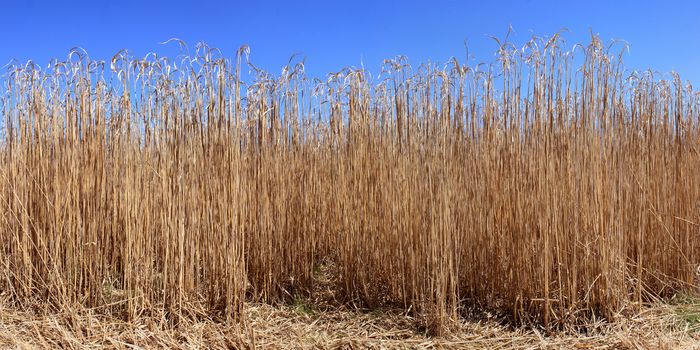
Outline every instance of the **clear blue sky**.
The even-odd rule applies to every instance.
[[[700,2],[696,1],[518,1],[459,1],[453,0],[409,1],[257,1],[253,0],[228,2],[207,0],[189,1],[69,1],[7,0],[0,7],[0,67],[13,58],[21,62],[31,59],[44,66],[53,57],[65,58],[71,47],[81,46],[94,58],[107,60],[120,49],[127,48],[135,55],[142,56],[150,51],[169,54],[177,51],[176,43],[166,47],[157,44],[172,37],[182,38],[192,47],[199,40],[221,49],[230,58],[241,44],[250,44],[252,63],[276,74],[293,53],[300,52],[306,57],[308,74],[320,76],[350,65],[359,66],[361,62],[376,74],[382,59],[401,54],[408,56],[412,64],[427,60],[446,62],[451,56],[464,57],[463,40],[468,40],[471,51],[479,61],[491,61],[496,45],[486,34],[503,36],[510,24],[514,29],[513,41],[521,45],[534,33],[539,35],[552,34],[565,27],[571,31],[565,35],[567,43],[587,42],[590,27],[605,40],[616,38],[628,40],[632,50],[625,59],[629,67],[640,68],[650,67],[661,72],[676,70],[685,78],[700,86]]]

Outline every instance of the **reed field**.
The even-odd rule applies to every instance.
[[[445,64],[409,65],[404,57],[386,60],[380,73],[350,67],[320,80],[306,77],[303,62],[296,57],[278,74],[266,73],[248,62],[248,47],[227,55],[202,43],[179,56],[134,58],[122,50],[109,61],[93,61],[79,48],[45,68],[30,63],[5,67],[0,105],[3,125],[0,152],[0,293],[13,309],[58,313],[87,310],[128,322],[157,313],[168,327],[207,318],[226,324],[246,323],[249,304],[287,305],[301,298],[314,299],[321,290],[332,290],[335,304],[370,310],[392,307],[412,316],[427,334],[439,336],[454,333],[461,318],[477,311],[497,315],[513,325],[534,325],[548,331],[625,318],[654,301],[679,295],[698,296],[700,286],[700,93],[676,74],[628,70],[622,61],[625,46],[592,37],[588,44],[572,46],[558,36],[534,38],[521,47],[502,39],[493,62],[478,65],[456,58]]]

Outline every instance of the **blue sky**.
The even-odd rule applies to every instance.
[[[242,44],[251,45],[251,62],[276,74],[294,52],[306,56],[307,71],[310,75],[321,76],[346,66],[364,66],[377,74],[382,60],[401,54],[408,56],[412,64],[427,60],[445,62],[452,56],[464,57],[464,40],[468,39],[470,50],[478,61],[491,61],[497,45],[486,35],[491,34],[503,37],[509,25],[514,28],[513,41],[521,45],[533,34],[550,35],[565,27],[570,31],[564,35],[568,44],[588,41],[590,27],[605,40],[620,38],[630,42],[631,51],[625,58],[628,67],[641,69],[650,68],[665,73],[675,69],[685,79],[700,85],[700,1],[534,1],[464,1],[446,0],[424,1],[254,1],[228,2],[207,0],[189,1],[57,1],[17,0],[3,2],[0,15],[0,66],[14,58],[21,62],[31,59],[44,66],[53,57],[64,58],[73,46],[83,47],[94,58],[107,60],[120,49],[125,48],[135,55],[142,56],[151,51],[168,54],[177,53],[177,45],[164,46],[157,44],[175,36],[193,46],[198,41],[205,41],[231,57]]]

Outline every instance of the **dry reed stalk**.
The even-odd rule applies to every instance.
[[[431,332],[443,333],[458,319],[461,308],[471,306],[511,315],[514,320],[559,327],[583,318],[614,318],[629,304],[677,292],[697,292],[696,268],[699,262],[700,140],[698,93],[675,76],[670,80],[656,80],[652,73],[626,73],[620,55],[611,55],[595,35],[587,47],[564,52],[560,35],[533,39],[520,49],[499,40],[498,64],[471,67],[454,60],[442,68],[429,63],[413,70],[402,57],[385,62],[382,80],[375,84],[364,70],[344,69],[323,82],[306,78],[303,63],[286,66],[278,78],[250,66],[255,79],[247,84],[241,74],[248,47],[239,50],[233,63],[205,45],[198,45],[195,55],[177,62],[152,55],[136,60],[123,51],[110,61],[111,73],[79,50],[44,71],[30,64],[10,68],[2,92],[2,112],[5,122],[0,169],[2,280],[0,288],[20,304],[31,298],[43,299],[55,308],[100,307],[128,318],[160,308],[173,322],[207,313],[225,318],[241,316],[244,299],[272,302],[312,292],[316,267],[327,260],[339,267],[338,289],[345,299],[369,306],[394,304],[417,313]],[[580,67],[573,66],[576,56],[583,59]]]

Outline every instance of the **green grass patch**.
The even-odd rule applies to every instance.
[[[298,314],[312,317],[316,315],[314,311],[309,305],[306,301],[306,300],[300,297],[294,297],[292,304],[293,310]]]
[[[687,327],[695,332],[700,332],[700,297],[687,295],[676,295],[668,301],[670,305],[674,306],[675,312],[679,320],[680,325],[684,328]]]

